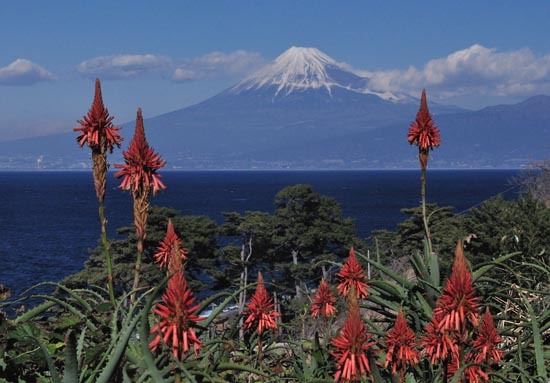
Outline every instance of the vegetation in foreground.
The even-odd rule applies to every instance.
[[[107,153],[120,144],[121,138],[101,99],[101,88],[97,80],[94,102],[87,116],[80,122],[78,142],[91,148],[101,227],[100,246],[94,251],[83,272],[56,286],[54,295],[40,295],[35,288],[0,306],[0,382],[359,382],[547,382],[550,363],[549,265],[550,211],[537,191],[510,202],[496,196],[466,215],[427,203],[425,189],[429,152],[440,144],[439,133],[428,111],[424,91],[419,112],[409,132],[409,142],[418,146],[422,185],[422,206],[405,210],[411,217],[399,225],[395,232],[379,231],[366,241],[356,238],[352,221],[343,218],[338,203],[302,184],[282,189],[275,198],[275,212],[225,213],[225,223],[220,226],[206,217],[182,217],[170,209],[149,207],[150,199],[164,185],[157,172],[165,163],[147,143],[140,109],[133,138],[124,154],[126,164],[118,165],[122,188],[130,191],[134,202],[134,225],[120,230],[127,237],[115,242],[107,238],[104,198]],[[32,309],[7,316],[1,312],[15,309],[29,298],[42,301]],[[2,288],[0,298],[8,298],[9,291]]]

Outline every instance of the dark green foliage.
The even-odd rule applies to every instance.
[[[272,238],[273,217],[268,213],[257,211],[246,211],[243,217],[238,212],[227,212],[223,213],[225,221],[221,228],[221,234],[228,243],[222,250],[222,259],[226,264],[222,272],[218,276],[219,281],[226,285],[235,284],[235,280],[240,279],[240,273],[243,272],[244,267],[249,267],[269,261],[268,253],[272,245]]]
[[[423,252],[423,246],[424,232],[421,207],[401,209],[401,213],[411,216],[399,224],[395,232],[385,230],[375,231],[371,239],[371,247],[380,254],[381,260],[384,264],[392,266],[398,269],[402,259],[406,259],[416,252]],[[436,204],[427,204],[426,207],[432,239],[433,251],[440,259],[440,265],[443,275],[447,274],[451,266],[457,239],[464,239],[468,233],[465,227],[465,220],[464,216],[454,214],[451,206],[440,207]]]
[[[317,193],[308,185],[296,185],[281,190],[275,198],[276,212],[274,216],[265,212],[247,211],[243,216],[236,212],[224,213],[225,223],[220,227],[206,216],[179,216],[176,210],[166,208],[150,207],[142,268],[142,286],[154,286],[164,275],[153,261],[153,256],[160,241],[164,238],[168,219],[172,219],[174,227],[189,255],[186,267],[186,273],[193,289],[202,288],[205,282],[210,289],[220,289],[239,284],[244,265],[252,272],[259,267],[267,272],[272,271],[283,277],[282,284],[291,287],[297,279],[303,285],[314,279],[318,279],[326,268],[322,261],[333,260],[346,255],[351,246],[362,246],[355,236],[355,228],[351,220],[342,218],[342,209],[335,200]],[[119,228],[117,232],[127,238],[111,241],[114,282],[118,290],[129,290],[132,282],[137,240],[133,226]],[[93,250],[84,270],[64,280],[71,286],[105,285],[106,279],[105,266],[100,247]],[[220,250],[217,243],[220,237],[225,246]],[[293,265],[293,253],[297,261]]]
[[[186,272],[192,289],[196,290],[205,286],[201,281],[205,279],[205,274],[212,274],[212,270],[218,270],[219,266],[217,236],[218,234],[218,224],[206,216],[179,216],[172,219],[175,231],[181,239],[184,247],[188,250],[188,259],[186,263]]]
[[[467,230],[474,235],[469,246],[469,252],[474,254],[474,263],[486,262],[501,255],[520,251],[520,255],[511,260],[516,273],[521,273],[522,267],[527,263],[550,266],[550,210],[540,201],[527,195],[515,200],[506,200],[500,196],[491,199],[483,203],[479,208],[472,210],[471,215],[467,221]],[[535,284],[539,282],[550,283],[547,273],[540,273],[540,277],[536,275],[528,275],[520,274],[522,278],[528,278]],[[512,278],[513,274],[503,271],[500,277],[506,279]],[[529,268],[529,273],[533,273],[533,269]]]
[[[339,204],[332,198],[320,194],[314,191],[311,186],[302,184],[284,188],[275,197],[276,210],[273,221],[273,243],[275,247],[271,252],[283,278],[290,277],[299,285],[321,275],[321,268],[316,266],[319,261],[326,260],[334,260],[339,256],[343,256],[355,242],[355,228],[351,219],[342,217],[342,210]]]
[[[545,204],[546,207],[550,208],[550,158],[540,163],[534,164],[533,168],[526,171],[521,174],[516,181],[521,187],[524,193]]]
[[[217,252],[217,236],[218,229],[216,223],[206,216],[178,216],[176,210],[152,206],[149,210],[147,236],[144,245],[144,254],[141,275],[141,286],[155,286],[165,275],[154,262],[153,256],[159,243],[165,237],[168,218],[172,219],[175,231],[182,240],[184,247],[188,250],[189,258],[187,265],[191,278],[192,287],[199,287],[200,281],[204,269],[213,266]],[[134,226],[129,226],[118,229],[119,234],[126,235],[126,239],[111,241],[111,255],[113,259],[113,271],[115,288],[129,290],[133,279],[133,266],[135,262],[137,241]],[[72,286],[105,285],[106,277],[105,266],[101,248],[99,247],[91,252],[91,256],[85,265],[85,269],[78,273],[68,277],[64,282]]]
[[[455,215],[452,207],[439,207],[433,204],[427,206],[434,251],[439,257],[443,276],[447,275],[452,259],[454,247],[457,239],[464,239],[466,255],[475,266],[509,253],[518,252],[522,254],[510,260],[521,269],[522,263],[533,262],[542,265],[550,265],[550,210],[541,202],[536,200],[528,194],[516,200],[506,200],[500,196],[489,199],[466,215]],[[379,253],[383,264],[395,267],[400,272],[401,260],[415,252],[423,251],[422,239],[424,234],[422,226],[421,207],[401,210],[404,213],[412,216],[399,224],[395,232],[385,230],[375,231],[371,239],[371,247]],[[502,271],[504,279],[512,274]],[[537,280],[536,275],[530,277],[533,281]],[[550,281],[537,279],[538,281],[547,283]],[[533,269],[529,268],[531,274]]]

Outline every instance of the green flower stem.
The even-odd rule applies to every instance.
[[[432,254],[432,245],[431,236],[428,224],[427,216],[426,211],[426,169],[424,166],[421,171],[421,187],[422,209],[422,214],[425,233],[428,245],[429,254]]]
[[[134,270],[134,279],[132,289],[134,291],[131,296],[131,302],[133,303],[135,300],[135,290],[139,287],[140,273],[142,263],[143,245],[143,240],[142,238],[138,238],[137,251],[137,256],[135,265]]]
[[[107,236],[106,227],[105,209],[103,201],[99,205],[99,214],[101,225],[101,238],[103,246],[104,253],[107,266],[108,280],[108,289],[111,302],[115,307],[115,301],[113,283],[112,263],[109,249],[110,247],[109,241]]]

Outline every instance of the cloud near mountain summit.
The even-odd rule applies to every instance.
[[[259,53],[242,50],[238,50],[227,54],[220,52],[212,52],[196,58],[185,61],[174,70],[172,77],[173,81],[188,81],[212,78],[234,77],[237,78],[243,77],[258,69],[267,63],[266,59],[262,57]]]
[[[429,87],[432,94],[441,99],[471,94],[484,94],[498,96],[525,95],[550,92],[550,54],[538,57],[528,48],[505,52],[475,44],[468,48],[454,52],[445,57],[430,60],[421,69],[411,66],[405,70],[400,69],[377,71],[358,71],[358,73],[369,78],[369,85],[372,89],[377,90],[400,92],[411,94],[417,93],[420,88]]]

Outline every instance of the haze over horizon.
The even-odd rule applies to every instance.
[[[381,3],[356,1],[331,5],[308,1],[267,3],[222,1],[214,3],[165,2],[158,4],[139,0],[131,4],[100,1],[88,4],[59,1],[50,4],[13,2],[4,4],[0,19],[3,53],[0,59],[0,141],[70,131],[90,106],[93,94],[93,81],[97,76],[102,80],[105,102],[118,125],[133,120],[138,105],[143,108],[145,116],[152,117],[198,103],[230,87],[273,60],[292,46],[315,47],[362,76],[369,77],[368,87],[377,91],[399,93],[417,97],[421,88],[426,87],[432,101],[474,109],[501,103],[516,103],[536,94],[550,94],[550,41],[545,38],[550,30],[546,17],[550,12],[550,3],[535,0],[527,5],[511,2],[495,5],[468,1],[456,4],[431,1],[420,5],[392,1]]]

